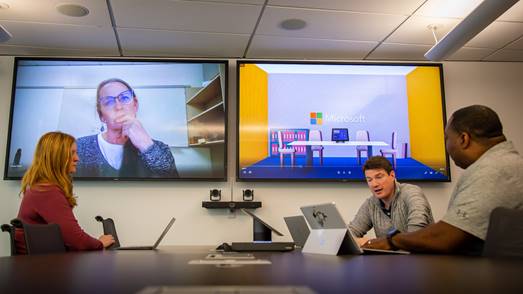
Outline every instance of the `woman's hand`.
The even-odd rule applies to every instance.
[[[99,241],[101,241],[103,245],[104,248],[106,248],[110,246],[115,243],[115,240],[113,236],[111,235],[103,235],[99,237]]]
[[[153,141],[147,132],[143,127],[141,123],[136,117],[135,115],[127,113],[123,113],[115,118],[115,122],[122,125],[122,135],[127,136],[135,147],[142,152],[146,151],[150,147],[153,145]]]

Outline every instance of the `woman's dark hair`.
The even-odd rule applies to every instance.
[[[388,159],[382,156],[373,156],[368,159],[365,163],[363,167],[363,173],[367,170],[381,169],[385,170],[389,175],[392,170],[393,172],[393,167]]]

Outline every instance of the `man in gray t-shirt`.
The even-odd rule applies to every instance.
[[[417,186],[409,184],[401,184],[396,181],[395,173],[389,161],[384,156],[375,156],[368,159],[364,164],[363,169],[367,183],[373,195],[366,200],[359,209],[356,215],[349,225],[349,228],[354,236],[361,239],[358,240],[361,245],[368,240],[363,236],[374,227],[376,237],[385,237],[390,230],[396,229],[402,232],[413,232],[433,223],[433,219],[430,206],[426,198],[421,189]]]
[[[447,212],[441,221],[415,232],[403,234],[389,235],[385,238],[372,240],[363,247],[383,249],[401,249],[418,252],[481,254],[492,210],[497,207],[503,207],[517,209],[523,209],[523,158],[515,149],[512,143],[507,141],[502,130],[502,125],[497,114],[491,109],[485,106],[475,105],[457,110],[450,119],[445,131],[446,148],[456,165],[466,170],[457,183],[452,194]]]

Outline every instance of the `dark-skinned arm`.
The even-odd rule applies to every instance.
[[[445,254],[458,252],[457,251],[468,243],[475,240],[476,237],[466,232],[443,221],[439,221],[415,232],[397,234],[392,239],[394,246],[400,249],[412,252],[427,253],[441,253]],[[381,249],[390,250],[392,249],[385,238],[380,238],[371,240],[364,245],[363,248]]]

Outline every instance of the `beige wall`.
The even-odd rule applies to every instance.
[[[230,192],[230,184],[234,184],[234,200],[241,200],[241,189],[255,188],[255,199],[263,202],[263,207],[255,212],[287,236],[274,238],[276,240],[291,240],[282,217],[297,214],[301,205],[335,201],[347,221],[353,217],[362,201],[370,195],[364,183],[235,183],[235,119],[236,99],[235,70],[234,66],[229,69],[229,110],[229,183],[194,182],[76,182],[74,191],[79,198],[79,205],[74,211],[81,225],[88,233],[98,236],[101,232],[101,226],[93,220],[95,215],[112,216],[116,221],[121,243],[128,245],[137,244],[145,245],[153,242],[172,215],[178,219],[164,241],[163,245],[216,244],[226,241],[250,241],[252,224],[248,216],[231,214],[225,210],[206,210],[201,207],[201,201],[208,199],[209,188],[219,188],[227,196]],[[493,107],[500,115],[505,127],[505,133],[515,144],[519,151],[523,153],[523,133],[518,129],[523,123],[523,100],[520,93],[523,93],[523,63],[497,63],[453,62],[444,64],[447,110],[448,116],[459,107],[479,103]],[[13,57],[0,57],[0,166],[3,172],[11,87]],[[451,190],[461,171],[452,164],[453,183],[425,183],[421,184],[433,208],[434,217],[438,220],[444,215]],[[0,180],[0,223],[5,223],[16,216],[19,204],[18,192],[19,182]],[[0,236],[0,256],[10,254],[7,234]]]

